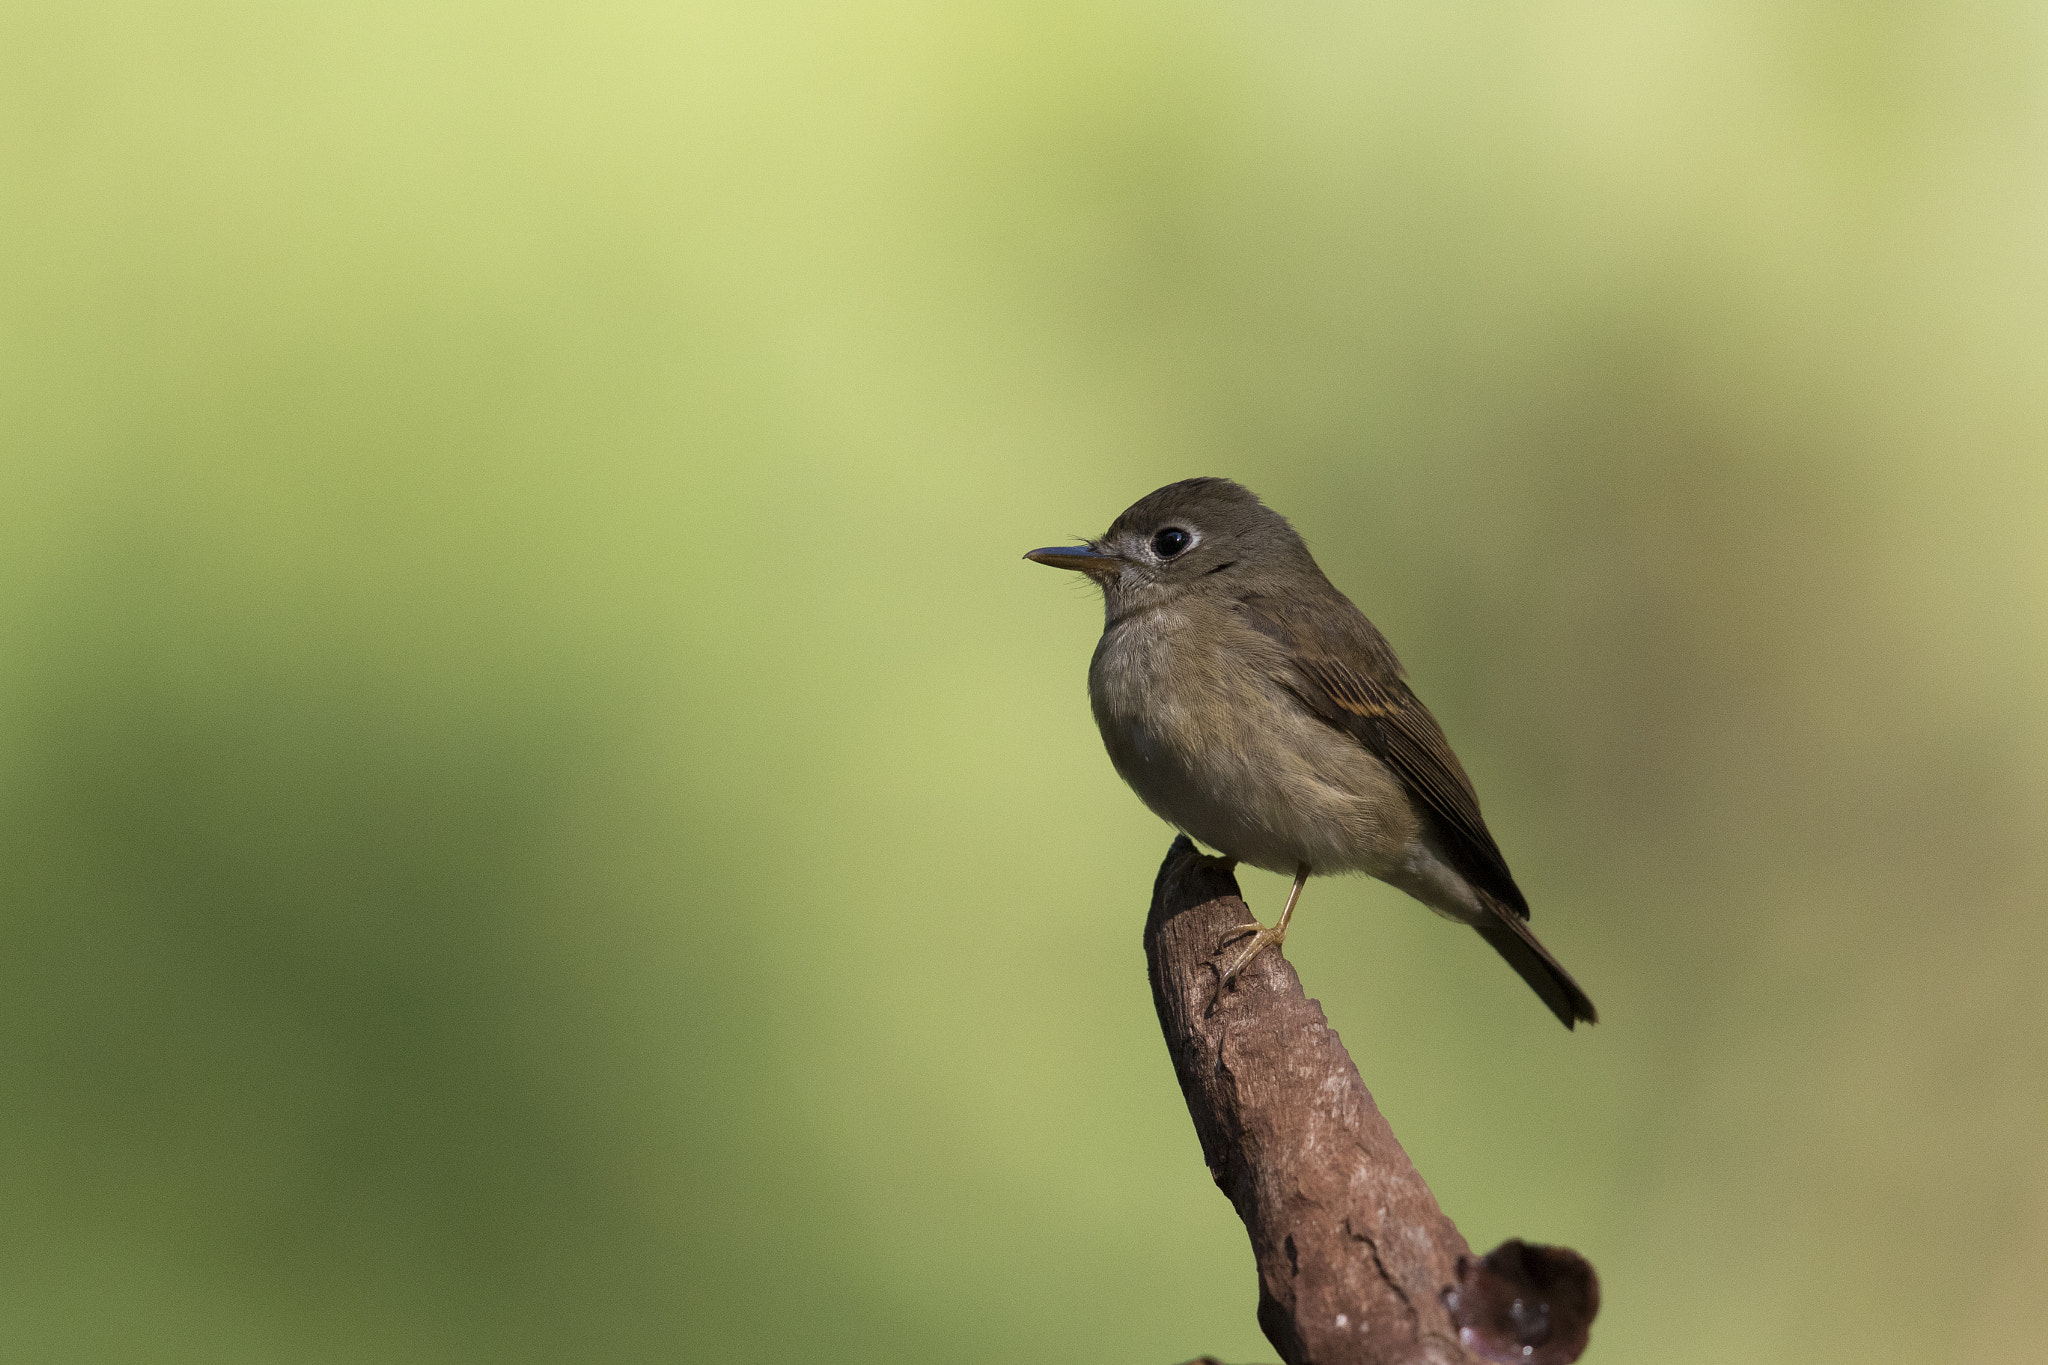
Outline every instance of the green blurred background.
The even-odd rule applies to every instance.
[[[2036,1360],[2048,1254],[2048,12],[2029,4],[1249,4],[260,4],[9,4],[0,28],[0,1357],[26,1362],[1104,1361],[1266,1360],[1244,1235],[1206,1176],[1150,1012],[1138,932],[1167,833],[1113,777],[1084,703],[1099,608],[1087,585],[1021,562],[1175,477],[1232,474],[1294,518],[1334,578],[1388,631],[1473,772],[1547,941],[1591,989],[1606,1023],[1568,1036],[1481,944],[1376,883],[1317,883],[1289,949],[1428,1179],[1475,1245],[1516,1234],[1581,1248],[1605,1280],[1593,1362]]]

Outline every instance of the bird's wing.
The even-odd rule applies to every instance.
[[[1474,788],[1435,719],[1402,679],[1398,661],[1382,635],[1353,605],[1338,596],[1343,611],[1330,612],[1328,603],[1305,608],[1274,597],[1250,595],[1237,604],[1246,623],[1283,646],[1289,667],[1283,681],[1311,713],[1347,734],[1386,764],[1434,818],[1454,861],[1469,879],[1524,920],[1529,909],[1482,817]]]

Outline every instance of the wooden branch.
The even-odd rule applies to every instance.
[[[1236,928],[1251,921],[1228,861],[1207,858],[1184,836],[1176,839],[1159,871],[1144,938],[1156,1009],[1210,1172],[1247,1227],[1259,1273],[1258,1322],[1287,1365],[1568,1365],[1582,1354],[1599,1297],[1591,1266],[1570,1251],[1512,1242],[1476,1260],[1394,1137],[1338,1037],[1281,954],[1268,950],[1248,966],[1228,993],[1217,989]]]

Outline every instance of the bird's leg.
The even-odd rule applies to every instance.
[[[1247,964],[1267,947],[1277,948],[1282,945],[1300,893],[1310,872],[1309,865],[1303,863],[1298,865],[1297,872],[1281,915],[1275,925],[1269,929],[1258,921],[1238,926],[1232,931],[1234,935],[1252,930],[1252,941],[1223,974],[1220,985],[1226,989]]]

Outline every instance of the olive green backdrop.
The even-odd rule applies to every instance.
[[[1166,831],[1113,778],[1086,711],[1083,673],[1101,618],[1087,585],[1021,562],[1175,477],[1232,474],[1294,518],[1334,577],[1389,633],[1474,774],[1546,939],[1601,1004],[1603,1025],[1568,1036],[1480,943],[1375,883],[1317,883],[1288,947],[1427,1177],[1475,1244],[1519,1234],[1584,1250],[1608,1294],[1589,1360],[1618,1363],[2031,1360],[2048,1276],[2048,23],[2036,5],[1273,3],[9,4],[0,35],[0,1356],[26,1362],[958,1362],[1265,1360],[1244,1236],[1207,1178],[1152,1020],[1137,937]]]

